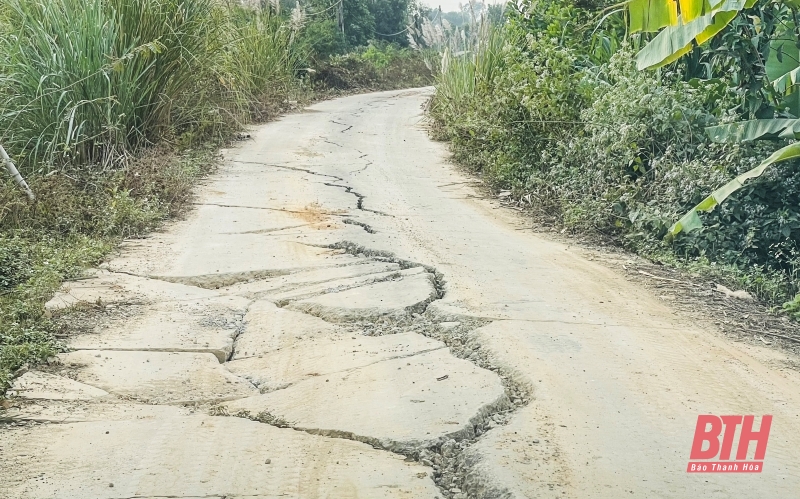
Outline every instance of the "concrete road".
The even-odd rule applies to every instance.
[[[47,306],[90,332],[72,336],[59,364],[26,373],[15,381],[12,421],[0,430],[0,497],[39,498],[273,497],[325,498],[791,498],[800,492],[800,375],[797,360],[774,350],[737,343],[681,317],[664,302],[579,250],[532,234],[522,216],[481,195],[475,180],[449,163],[445,145],[428,140],[423,110],[429,89],[359,95],[325,102],[253,130],[252,137],[226,152],[219,171],[199,188],[195,211],[149,239],[128,242],[89,279],[68,284]],[[686,473],[699,414],[773,416],[762,473]]]

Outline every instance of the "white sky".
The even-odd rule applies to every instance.
[[[421,0],[423,4],[433,8],[437,8],[441,5],[443,12],[458,11],[459,9],[459,2],[466,5],[468,2],[468,0]],[[503,0],[486,0],[486,3],[492,4],[499,3]]]

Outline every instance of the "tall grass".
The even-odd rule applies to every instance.
[[[503,58],[501,52],[508,39],[508,31],[500,27],[485,23],[476,29],[477,34],[474,39],[474,44],[470,50],[456,55],[447,47],[442,56],[441,71],[436,80],[436,92],[431,104],[431,111],[434,116],[454,116],[459,114],[464,102],[476,97],[476,89],[489,89],[496,75],[502,71]]]
[[[299,58],[294,55],[293,32],[268,13],[244,12],[241,8],[229,8],[213,0],[7,0],[0,13],[0,141],[24,168],[45,170],[65,164],[109,163],[142,147],[182,133],[193,136],[246,119],[245,104],[288,85]]]
[[[281,19],[267,10],[256,11],[240,8],[235,10],[233,20],[238,39],[234,49],[234,57],[247,92],[256,97],[285,92],[287,88],[292,85],[295,77],[294,71],[306,57],[305,50],[295,46],[296,28]]]

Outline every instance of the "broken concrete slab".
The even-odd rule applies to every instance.
[[[433,274],[425,272],[392,280],[327,294],[293,302],[286,307],[317,316],[331,322],[343,322],[349,320],[364,320],[385,316],[403,316],[415,312],[423,312],[428,303],[438,298]]]
[[[68,423],[94,421],[133,420],[149,420],[191,415],[195,413],[194,409],[188,407],[141,404],[123,401],[113,398],[104,398],[88,401],[62,400],[27,400],[23,401],[16,399],[11,407],[3,413],[2,417],[15,421],[24,421],[54,423]]]
[[[49,310],[57,310],[67,308],[81,303],[96,304],[131,303],[141,303],[203,299],[218,296],[216,292],[195,287],[117,272],[113,272],[106,269],[92,269],[85,278],[77,281],[65,282],[61,288],[45,306]]]
[[[221,364],[227,360],[232,351],[235,336],[242,327],[246,309],[250,302],[244,298],[232,296],[220,296],[189,301],[165,302],[141,306],[128,307],[129,316],[106,325],[95,327],[96,331],[76,336],[69,340],[68,345],[71,349],[86,350],[153,351],[172,352],[206,352],[214,354]]]
[[[562,492],[568,484],[562,480],[569,470],[559,452],[556,436],[553,431],[554,423],[543,418],[542,409],[532,403],[513,415],[511,421],[488,432],[458,456],[458,464],[465,476],[461,491],[476,499],[495,499],[499,497],[510,499],[524,499],[534,497],[551,497]]]
[[[362,286],[366,286],[377,283],[408,278],[415,275],[425,274],[426,270],[421,266],[403,270],[392,270],[385,272],[364,275],[300,287],[292,290],[266,294],[269,299],[279,304],[286,304],[292,301],[296,301],[314,297],[325,294],[338,293]]]
[[[8,392],[9,396],[28,399],[63,400],[89,400],[109,396],[108,392],[92,386],[64,377],[40,371],[29,371],[14,380]]]
[[[259,392],[249,382],[232,374],[211,353],[180,353],[84,350],[59,355],[59,359],[66,365],[74,368],[74,376],[80,381],[103,389],[114,394],[152,403],[170,403],[213,402],[245,397]]]
[[[238,282],[281,275],[304,269],[329,267],[336,264],[331,260],[337,256],[332,250],[299,242],[277,239],[266,234],[209,234],[203,226],[191,227],[187,234],[180,232],[165,235],[162,244],[151,243],[134,246],[130,245],[108,265],[113,269],[152,277],[171,282],[211,289],[229,286]]]
[[[290,347],[260,356],[229,362],[226,366],[230,371],[249,380],[263,393],[288,386],[306,379],[350,370],[386,360],[406,357],[446,347],[442,343],[414,333],[401,333],[379,337],[347,334],[316,336],[297,343]]]
[[[3,465],[0,469],[0,497],[27,499],[63,499],[86,498],[101,499],[175,497],[231,497],[316,499],[322,497],[333,499],[360,497],[375,499],[431,499],[441,494],[427,477],[430,469],[356,442],[340,439],[328,439],[237,418],[200,416],[141,420],[107,421],[14,428],[0,433],[0,452],[3,456]]]
[[[509,405],[498,375],[477,367],[470,362],[453,357],[448,350],[441,349],[414,356],[374,363],[365,367],[307,379],[282,390],[225,403],[229,412],[245,411],[255,415],[265,411],[290,423],[293,427],[326,435],[349,436],[395,451],[414,449],[421,445],[430,445],[445,437],[458,438],[472,435],[474,425],[491,411]]]
[[[289,347],[298,342],[308,339],[332,334],[337,331],[336,326],[316,317],[294,311],[282,309],[269,301],[258,300],[251,305],[245,318],[245,324],[243,332],[237,338],[232,360],[262,355],[280,349]]]
[[[379,262],[348,255],[340,255],[340,260],[344,263],[340,266],[296,272],[285,275],[236,284],[226,288],[226,292],[253,298],[261,297],[267,294],[290,291],[299,287],[305,286],[391,271],[399,271],[400,267],[397,263]]]

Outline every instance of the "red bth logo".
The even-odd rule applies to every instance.
[[[762,416],[758,430],[754,429],[755,415],[735,416],[699,415],[694,436],[687,472],[694,473],[724,472],[741,473],[760,473],[763,469],[763,460],[765,455],[772,419],[771,415]],[[753,457],[748,460],[748,451],[751,443],[755,443],[755,451]],[[732,456],[738,428],[738,444],[735,450],[735,460]]]

